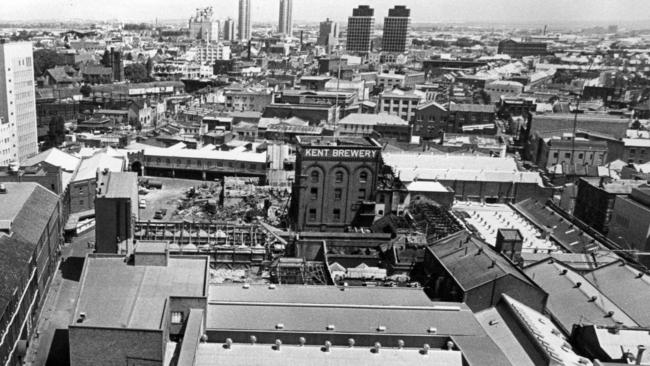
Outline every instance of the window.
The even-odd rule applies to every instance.
[[[385,203],[385,197],[382,193],[382,195],[379,195],[378,199],[379,203]]]
[[[333,220],[336,221],[340,221],[341,217],[341,210],[337,208],[333,209]]]
[[[335,174],[335,182],[338,183],[342,183],[343,181],[343,172],[341,171],[337,171]]]
[[[359,193],[358,198],[361,199],[365,199],[366,197],[366,189],[359,189]]]
[[[319,179],[319,172],[317,171],[312,171],[311,174],[311,182],[314,183],[318,183]]]
[[[84,200],[79,200],[79,205],[83,206],[84,204]]]
[[[342,198],[342,189],[340,188],[336,188],[334,191],[334,199],[337,200],[341,200]]]
[[[359,176],[359,179],[361,183],[366,183],[368,179],[368,173],[364,171],[365,172],[361,172]]]
[[[568,159],[569,158],[571,157],[571,153],[566,153],[565,152],[564,157]]]
[[[316,209],[309,209],[309,221],[315,221],[316,219]]]
[[[559,154],[558,152],[554,152],[553,155],[554,158],[558,158]]]
[[[314,187],[312,187],[310,191],[312,200],[316,200],[318,197],[318,189]]]
[[[578,155],[578,159],[583,159],[584,156],[583,153],[579,153]]]
[[[174,324],[181,324],[182,322],[183,314],[184,313],[180,312],[173,311],[171,314],[171,323]]]

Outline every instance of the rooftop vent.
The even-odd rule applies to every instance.
[[[375,342],[373,347],[371,351],[374,353],[379,353],[379,352],[381,348],[381,343],[379,342]]]
[[[323,349],[324,352],[330,352],[330,350],[332,345],[331,341],[327,340],[328,341],[325,341]]]
[[[242,288],[244,289],[248,289],[250,288],[250,284],[246,283],[244,284],[243,284]]]
[[[349,338],[348,341],[348,345],[351,349],[353,346],[354,348],[355,342],[354,338]]]
[[[597,300],[597,296],[593,295],[595,296],[591,296],[589,300],[589,302],[595,302]]]
[[[580,288],[582,284],[581,282],[576,282],[574,286],[576,288]]]
[[[7,189],[5,185],[5,184],[0,184],[0,194],[5,194],[7,193]]]
[[[284,329],[284,324],[282,323],[277,323],[275,326],[275,328],[279,330]]]
[[[645,275],[644,274],[643,272],[639,272],[636,276],[636,278],[641,278]]]
[[[233,346],[232,345],[233,342],[231,338],[227,338],[225,342],[224,347],[225,349],[229,349]]]
[[[431,327],[427,329],[427,332],[432,334],[436,334],[437,332],[437,328],[433,327]]]
[[[331,324],[330,324],[326,326],[326,330],[332,331],[335,330],[335,325]]]
[[[428,344],[424,344],[420,352],[421,354],[426,355],[428,354],[430,349],[430,345]]]
[[[300,346],[304,346],[306,343],[306,338],[302,337],[299,337],[298,341],[299,345]]]
[[[276,288],[275,284],[271,284],[268,286],[269,287],[267,288],[272,290],[276,289]]]
[[[377,331],[380,332],[385,332],[386,330],[386,326],[381,325],[377,327]]]
[[[405,344],[404,340],[400,339],[398,339],[397,343],[398,349],[403,349],[405,345]]]

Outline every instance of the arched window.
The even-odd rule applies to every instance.
[[[366,183],[368,179],[368,173],[364,171],[362,171],[359,176],[359,179],[361,183]]]
[[[319,181],[319,172],[315,170],[311,172],[311,182],[314,183],[318,183]]]
[[[342,171],[339,171],[335,172],[335,182],[338,183],[342,183],[343,181],[343,173]]]

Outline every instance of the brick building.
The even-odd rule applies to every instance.
[[[296,173],[291,204],[291,217],[295,218],[294,227],[299,230],[343,231],[346,227],[374,219],[374,201],[378,171],[380,167],[380,154],[381,146],[374,140],[370,138],[349,137],[349,138],[298,137],[298,145],[296,161]],[[367,205],[373,205],[370,215],[365,210]]]
[[[0,273],[2,273],[0,284],[0,364],[14,366],[23,364],[24,349],[36,328],[41,307],[44,302],[51,280],[57,270],[61,240],[60,201],[56,194],[33,182],[11,183],[7,182],[0,186],[0,248]]]
[[[139,216],[137,174],[133,172],[123,172],[117,173],[104,171],[99,174],[97,183],[98,191],[95,201],[96,233],[96,253],[125,253],[129,248],[134,232],[134,225]]]
[[[165,364],[166,357],[172,357],[168,350],[169,344],[183,335],[191,333],[198,324],[197,334],[202,327],[207,304],[207,288],[208,258],[203,256],[182,257],[169,255],[167,249],[138,245],[133,256],[127,262],[122,255],[90,255],[86,258],[80,283],[81,287],[74,311],[74,317],[68,328],[70,349],[70,362],[71,366],[90,365],[134,365],[149,366]],[[178,365],[193,365],[185,361],[179,360]]]

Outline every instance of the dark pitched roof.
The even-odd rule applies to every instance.
[[[642,272],[621,260],[601,267],[584,275],[587,281],[598,288],[602,293],[613,301],[629,316],[640,325],[644,327],[650,327],[650,275],[646,272]]]
[[[591,236],[572,223],[550,207],[531,198],[520,202],[514,205],[513,208],[528,219],[541,229],[545,229],[549,231],[552,239],[568,251],[574,253],[582,253],[589,252],[601,249],[601,244]]]
[[[440,262],[454,278],[458,284],[463,290],[467,291],[500,278],[510,275],[532,286],[537,287],[522,271],[487,244],[466,231],[461,231],[433,243],[428,249]]]
[[[12,224],[12,231],[17,233],[26,240],[31,243],[37,243],[43,232],[48,226],[49,221],[53,213],[57,208],[58,201],[59,199],[57,195],[40,185],[36,185],[32,193],[24,203],[22,208]]]

